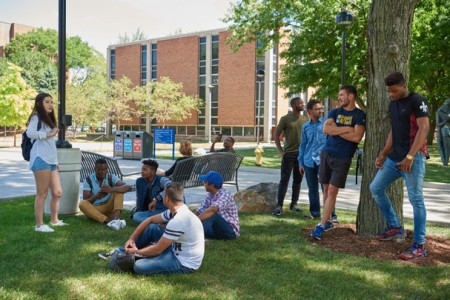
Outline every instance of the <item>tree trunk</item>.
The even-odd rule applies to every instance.
[[[14,125],[14,131],[13,136],[14,134],[13,143],[13,147],[16,147],[17,143],[16,141],[17,131],[17,125]]]
[[[378,154],[383,148],[390,129],[390,123],[388,112],[389,99],[384,84],[384,78],[393,71],[402,71],[407,81],[409,76],[409,64],[411,44],[411,29],[415,7],[419,0],[372,0],[368,21],[368,39],[369,47],[368,58],[369,72],[367,98],[367,113],[365,143],[365,153],[363,161],[363,176],[361,187],[360,200],[357,215],[357,234],[364,236],[373,236],[386,227],[386,220],[372,198],[369,187],[376,173],[374,162]],[[402,223],[403,221],[402,205],[403,201],[403,180],[398,180],[389,187],[387,192]]]

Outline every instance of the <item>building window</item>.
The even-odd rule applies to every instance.
[[[142,86],[146,85],[147,81],[147,45],[142,45],[141,48],[141,86]]]
[[[211,40],[211,83],[214,87],[211,90],[211,125],[218,125],[218,87],[219,65],[219,35],[212,35]]]
[[[151,49],[152,47],[152,59],[151,64],[152,62],[151,73],[151,81],[156,81],[157,79],[157,44],[155,43],[156,44],[152,44]]]
[[[271,102],[272,110],[272,125],[273,127],[275,123],[276,125],[276,113],[277,93],[277,88],[278,60],[278,45],[274,45],[273,50],[273,77],[272,75],[273,81],[273,90]]]
[[[199,98],[203,100],[203,104],[200,108],[200,112],[198,114],[198,124],[202,125],[206,124],[206,75],[206,52],[207,46],[206,41],[206,37],[199,37],[199,88],[198,92]],[[203,133],[199,132],[200,136]]]
[[[255,96],[256,94],[255,105],[255,132],[258,125],[258,123],[261,127],[264,123],[264,102],[265,78],[258,78],[256,75],[256,91]],[[256,55],[256,66],[255,75],[259,69],[265,71],[265,52],[261,55]],[[261,48],[263,46],[258,40],[256,44],[257,48]],[[260,127],[259,133],[261,136],[264,132]],[[265,75],[268,76],[268,74]]]
[[[110,78],[114,80],[115,78],[116,61],[115,60],[115,49],[111,49],[110,54],[111,61],[110,62]]]

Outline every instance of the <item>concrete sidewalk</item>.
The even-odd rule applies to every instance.
[[[28,162],[24,161],[21,155],[20,148],[0,148],[0,185],[3,191],[0,196],[0,201],[6,199],[22,196],[35,195],[35,184],[32,172],[28,168]],[[450,224],[450,184],[434,183],[426,183],[424,189],[427,212],[427,220],[434,222],[445,224]],[[251,167],[241,167],[238,174],[239,186],[241,190],[253,185],[263,182],[278,182],[280,178],[280,170]],[[338,197],[336,207],[340,209],[344,209],[356,211],[358,206],[359,198],[360,184],[356,185],[354,176],[349,176],[346,188],[340,191]],[[107,143],[100,145],[97,143],[72,143],[73,147],[88,151],[96,151],[108,156],[112,156],[112,143]],[[189,204],[196,204],[201,202],[205,195],[205,191],[203,187],[191,188],[185,190],[187,202]],[[137,160],[124,160],[120,159],[119,164],[124,174],[139,171],[141,166],[141,162]],[[299,203],[304,204],[309,204],[307,192],[306,180],[303,179]],[[413,214],[411,205],[409,203],[407,194],[405,189],[405,196],[403,209],[405,217],[412,218]],[[135,206],[135,193],[125,193],[125,206],[129,208]],[[161,168],[168,169],[174,162],[170,160],[157,159]],[[131,176],[123,179],[128,183],[133,184],[135,180],[138,176]],[[290,203],[290,190],[289,188],[286,197],[287,203]],[[237,192],[234,186],[228,186],[230,191]]]

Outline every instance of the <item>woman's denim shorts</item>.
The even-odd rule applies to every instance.
[[[49,164],[47,163],[38,156],[35,160],[31,169],[34,172],[38,171],[47,170],[56,171],[57,168],[55,164]]]

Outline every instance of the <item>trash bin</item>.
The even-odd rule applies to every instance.
[[[119,131],[118,130],[115,134],[114,141],[114,147],[113,156],[116,157],[123,157],[124,144],[123,139],[123,133]]]
[[[124,132],[123,135],[123,158],[126,159],[131,159],[133,158],[133,154],[132,152],[133,148],[132,145],[132,141],[134,137],[134,133],[132,132]]]
[[[134,132],[133,145],[133,159],[137,159],[139,160],[145,158],[150,158],[152,154],[153,146],[153,140],[151,136],[148,132],[144,132],[140,131],[142,132]]]

